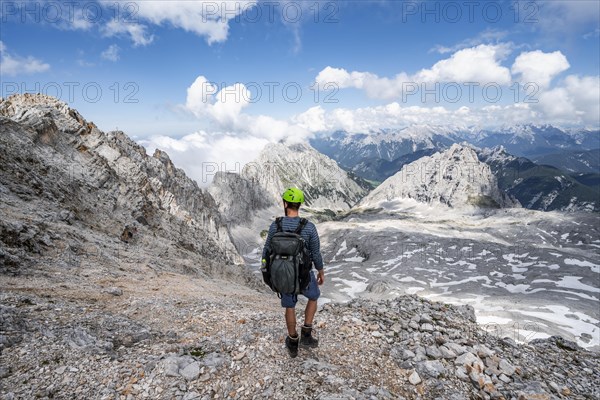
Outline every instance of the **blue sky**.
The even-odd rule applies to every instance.
[[[521,1],[517,2],[461,1],[229,1],[71,1],[1,1],[1,63],[2,97],[15,92],[42,90],[67,102],[104,130],[121,129],[150,148],[161,147],[184,160],[200,153],[208,159],[228,159],[213,148],[240,148],[227,153],[244,163],[263,143],[290,136],[306,138],[318,131],[348,130],[360,131],[425,123],[488,127],[516,123],[552,123],[557,125],[599,127],[600,1]]]

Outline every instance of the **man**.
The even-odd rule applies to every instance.
[[[297,301],[297,296],[289,294],[281,294],[281,304],[285,309],[285,317],[288,334],[286,338],[286,345],[291,357],[297,357],[299,342],[303,347],[318,347],[318,340],[312,337],[313,321],[317,308],[317,300],[320,295],[319,286],[324,283],[323,261],[320,252],[320,242],[316,227],[313,223],[307,222],[300,233],[309,251],[313,265],[317,270],[317,278],[310,270],[310,282],[302,293],[308,300],[305,310],[305,316],[304,323],[301,329],[301,337],[299,338],[296,329],[296,317],[295,308]],[[285,216],[282,221],[283,231],[294,232],[300,224],[299,209],[304,200],[304,193],[298,188],[289,188],[282,195],[283,204]],[[271,239],[277,230],[277,225],[274,221],[270,226],[262,255],[263,267],[270,252]]]

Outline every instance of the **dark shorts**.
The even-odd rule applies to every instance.
[[[310,273],[310,282],[306,289],[301,294],[310,300],[317,300],[320,296],[320,290],[313,270]],[[281,294],[281,306],[285,308],[295,308],[297,301],[297,296],[286,294]]]

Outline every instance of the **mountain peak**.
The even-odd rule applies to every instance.
[[[45,95],[19,95],[0,101],[0,169],[15,172],[11,174],[2,174],[0,181],[2,204],[6,203],[15,219],[23,219],[27,228],[40,233],[41,242],[34,245],[38,252],[47,252],[54,248],[79,248],[96,243],[113,243],[123,231],[127,233],[124,241],[129,240],[134,230],[139,251],[145,252],[154,268],[176,270],[189,263],[208,272],[213,263],[238,264],[242,261],[233,244],[229,233],[210,194],[198,188],[197,184],[174,166],[165,152],[157,150],[152,157],[148,156],[144,148],[119,131],[105,133],[62,102]],[[36,258],[26,255],[18,258],[20,264],[36,263]],[[103,265],[116,269],[113,256],[109,255]],[[171,251],[169,262],[164,262],[160,255]],[[7,252],[22,251],[8,243]],[[0,221],[0,231],[11,228]],[[57,221],[49,225],[43,222],[49,218]],[[4,245],[0,237],[0,249]]]
[[[242,174],[245,178],[257,182],[272,200],[273,204],[279,204],[281,194],[288,186],[295,186],[300,188],[305,192],[306,203],[308,207],[319,209],[344,210],[349,208],[364,196],[366,189],[357,183],[346,171],[342,170],[334,160],[319,152],[306,143],[283,144],[279,143],[271,143],[266,145],[255,161],[246,165]]]
[[[477,154],[473,148],[468,145],[455,143],[448,149],[428,157],[423,157],[405,166],[397,173],[386,180],[362,201],[360,205],[371,206],[400,199],[407,198],[430,204],[440,204],[455,208],[474,206],[479,207],[511,207],[517,204],[499,190],[496,179],[492,173],[489,166],[479,161]]]

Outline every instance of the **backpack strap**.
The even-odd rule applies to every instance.
[[[308,222],[306,218],[301,218],[298,226],[296,230],[295,229],[295,233],[299,235],[307,223]]]
[[[279,217],[275,219],[276,224],[276,228],[277,226],[276,232],[281,232],[283,231],[282,222],[283,217]]]

